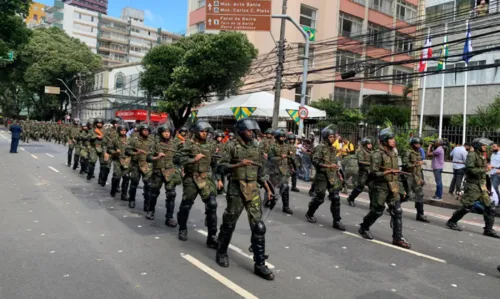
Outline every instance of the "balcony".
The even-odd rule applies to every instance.
[[[122,57],[113,55],[99,54],[98,55],[105,61],[110,62],[114,64],[121,64],[129,62],[127,57]]]
[[[121,34],[127,34],[127,36],[129,32],[127,28],[125,27],[116,26],[112,24],[102,24],[102,22],[99,26],[100,29],[104,31],[113,32],[115,32]]]
[[[127,46],[118,45],[114,44],[104,43],[99,43],[98,48],[99,51],[116,53],[119,54],[126,55],[128,54],[127,50]]]
[[[129,41],[129,40],[126,36],[112,33],[102,33],[98,34],[98,39],[101,40],[105,41],[114,42],[126,45],[128,45]]]
[[[61,22],[59,21],[63,20],[64,14],[58,11],[53,12],[49,13],[48,13],[45,18],[46,22],[50,23]]]
[[[371,0],[370,3],[369,8],[383,13],[388,15],[393,16],[394,12],[392,8],[392,1],[375,0]]]

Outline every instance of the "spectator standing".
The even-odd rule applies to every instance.
[[[429,146],[427,153],[428,156],[432,156],[432,167],[435,179],[436,185],[436,190],[435,195],[431,198],[438,201],[442,200],[443,189],[442,178],[442,173],[444,166],[444,150],[442,146],[444,140],[441,139],[437,139],[434,144]]]
[[[463,146],[459,144],[451,151],[450,156],[453,162],[453,177],[449,188],[449,192],[452,196],[456,191],[457,195],[461,190],[462,183],[465,173],[465,163],[468,153],[466,147],[468,147],[467,143],[463,145]]]
[[[16,120],[14,124],[10,126],[9,130],[11,133],[11,144],[10,153],[17,153],[17,149],[21,135],[22,131],[23,131],[21,126],[19,124]]]
[[[490,159],[490,165],[492,166],[492,170],[490,171],[490,175],[492,187],[497,195],[497,197],[500,197],[499,195],[500,175],[500,156],[499,147],[497,143],[493,144],[491,148],[492,152]]]

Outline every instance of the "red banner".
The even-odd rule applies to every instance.
[[[145,110],[120,110],[115,112],[115,116],[122,118],[124,120],[133,120],[146,121],[147,119],[147,111]],[[151,121],[154,122],[159,122],[164,121],[167,119],[168,115],[167,113],[160,113],[152,112],[151,115]]]

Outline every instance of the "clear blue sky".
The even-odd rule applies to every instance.
[[[185,33],[187,18],[187,0],[108,0],[108,15],[115,17],[120,17],[122,8],[126,7],[130,7],[146,11],[145,12],[145,24],[149,26],[165,28],[168,31],[176,33]],[[37,2],[52,6],[55,0],[33,0]]]

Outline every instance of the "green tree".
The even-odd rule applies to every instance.
[[[401,106],[383,105],[374,104],[362,108],[366,119],[366,122],[370,124],[379,125],[383,124],[388,120],[393,124],[397,126],[401,126],[410,122],[411,109],[405,106]]]
[[[359,109],[344,108],[344,102],[337,99],[333,100],[326,98],[321,98],[316,101],[313,101],[310,105],[315,108],[326,111],[327,119],[328,120],[320,121],[319,126],[326,126],[330,124],[343,125],[357,125],[359,122],[364,120],[364,116]]]
[[[160,107],[169,114],[176,126],[183,125],[191,113],[191,109],[209,100],[212,96],[221,95],[235,95],[242,85],[242,79],[248,72],[252,62],[257,56],[257,50],[244,34],[237,32],[222,32],[218,34],[197,34],[183,38],[174,44],[158,46],[150,50],[143,60],[145,71],[141,74],[140,85],[152,96],[161,99]]]
[[[26,27],[21,16],[26,15],[32,2],[31,0],[2,0],[0,3],[0,58],[6,58],[8,51],[16,51],[20,45],[25,43],[29,37],[29,31]]]

